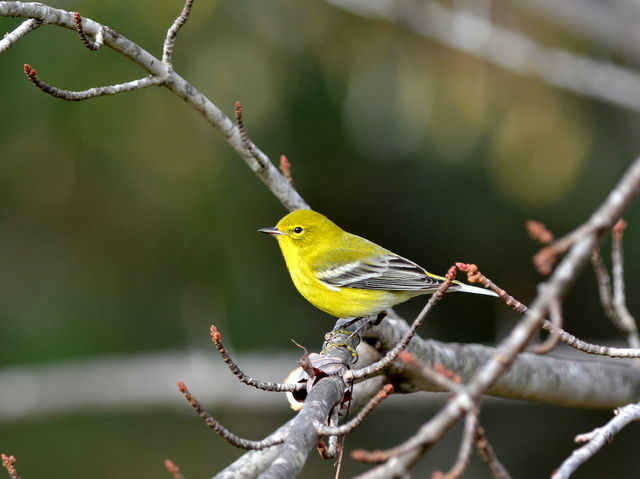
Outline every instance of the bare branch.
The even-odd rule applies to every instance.
[[[260,477],[264,479],[272,479],[286,477],[295,477],[303,467],[309,452],[317,443],[319,435],[313,426],[316,422],[323,423],[333,407],[343,398],[344,384],[342,380],[334,375],[320,380],[311,390],[305,401],[303,408],[293,420],[284,444],[279,449],[279,453],[277,457]]]
[[[638,329],[636,321],[627,308],[626,303],[624,277],[624,259],[622,241],[626,223],[623,219],[620,219],[613,228],[612,257],[613,289],[613,297],[612,304],[617,317],[624,331],[627,335],[627,340],[632,348],[640,348],[640,338],[638,334]]]
[[[390,450],[373,452],[378,459],[394,456],[394,461],[390,461],[360,476],[369,479],[406,474],[418,458],[448,431],[462,416],[476,407],[478,398],[495,383],[516,359],[517,355],[522,351],[544,319],[553,301],[563,296],[581,271],[596,243],[601,228],[594,228],[595,224],[608,229],[621,215],[623,210],[640,189],[640,157],[630,167],[602,204],[593,214],[587,223],[584,236],[576,241],[546,283],[541,285],[540,292],[528,312],[496,349],[496,353],[475,372],[471,380],[462,391],[455,394],[442,410],[428,422],[419,428],[416,434],[400,445]]]
[[[215,326],[211,324],[210,329],[210,336],[212,341],[216,347],[223,360],[227,365],[231,372],[242,382],[248,385],[265,391],[284,392],[291,392],[304,390],[306,385],[299,383],[295,384],[281,383],[277,383],[269,381],[264,381],[255,379],[245,374],[230,357],[223,344],[221,339],[221,335]]]
[[[550,84],[574,93],[603,101],[636,112],[640,111],[640,75],[632,70],[609,63],[594,60],[562,49],[540,45],[522,34],[493,24],[465,10],[448,8],[440,3],[431,1],[423,2],[415,0],[399,3],[392,0],[327,0],[332,4],[361,15],[378,17],[403,26],[419,35],[430,38],[450,47],[476,56],[515,73],[538,78]]]
[[[95,38],[102,29],[104,33],[104,44],[136,63],[152,76],[162,78],[157,81],[182,99],[201,115],[220,132],[230,145],[289,211],[309,207],[292,185],[278,170],[264,153],[257,148],[252,152],[247,149],[242,140],[238,129],[230,119],[214,104],[192,85],[161,61],[139,46],[112,29],[87,18],[82,19],[83,32]],[[37,3],[28,3],[8,1],[0,1],[0,16],[29,18],[37,20],[43,24],[52,24],[76,31],[76,27],[72,13]],[[96,96],[88,95],[88,99]]]
[[[588,441],[586,445],[574,451],[551,476],[552,479],[566,479],[584,462],[595,455],[604,445],[610,442],[616,434],[632,421],[636,421],[640,419],[640,404],[636,403],[620,408],[617,412],[617,416],[608,422],[605,426],[598,428],[587,434],[576,436],[576,442],[583,442]]]
[[[491,445],[486,437],[484,430],[481,426],[478,426],[476,430],[475,444],[481,458],[489,468],[495,479],[511,479],[510,475],[498,459]]]
[[[23,22],[19,27],[15,29],[11,32],[5,34],[4,38],[0,39],[0,55],[6,51],[14,45],[19,40],[27,34],[41,26],[42,24],[41,22],[35,19],[30,19]]]
[[[640,358],[640,349],[632,348],[620,348],[603,346],[586,342],[561,329],[551,321],[544,319],[541,324],[542,328],[550,333],[550,341],[558,340],[573,348],[589,354],[625,358]],[[525,314],[530,310],[527,306],[511,296],[504,290],[496,285],[479,271],[475,264],[456,263],[457,268],[467,273],[469,282],[478,283],[494,292],[510,307],[521,314]],[[583,232],[580,234],[597,234],[600,228],[593,224],[586,228],[585,224],[566,237],[575,241],[578,237],[577,232]],[[559,241],[543,249],[539,254],[546,250],[551,252],[557,243],[567,247],[571,243]],[[556,298],[552,302],[551,308],[553,304],[560,300]],[[552,253],[555,262],[556,252]],[[559,323],[560,319],[556,317],[555,321]],[[555,311],[556,316],[559,312]]]
[[[459,450],[458,456],[456,461],[452,468],[445,474],[441,475],[441,479],[456,479],[462,475],[467,467],[472,450],[472,445],[474,444],[476,436],[476,431],[478,427],[478,410],[474,410],[466,414],[465,422],[465,426],[463,431],[462,440]]]
[[[637,29],[638,13],[637,3],[616,3],[615,8],[611,8],[613,4],[602,3],[596,0],[564,0],[560,2],[553,0],[517,0],[517,4],[543,15],[549,20],[582,37],[586,37],[596,42],[600,48],[605,47],[625,56],[625,60],[629,57],[637,64],[640,59],[640,33]]]
[[[63,90],[48,84],[40,79],[37,75],[36,70],[29,65],[25,63],[24,71],[30,81],[37,87],[44,92],[52,96],[69,101],[81,101],[102,96],[117,94],[145,88],[162,84],[162,78],[151,76],[120,84],[92,88],[84,91],[75,91]]]
[[[188,20],[194,0],[185,0],[185,3],[181,12],[167,32],[163,48],[163,55],[162,59],[163,63],[170,67],[172,70],[172,57],[175,44],[175,40],[178,32],[186,22]]]
[[[192,407],[198,414],[206,425],[213,430],[233,446],[243,449],[256,450],[264,449],[284,442],[286,434],[282,433],[275,433],[260,441],[255,441],[241,438],[231,432],[223,426],[207,412],[199,402],[189,391],[181,380],[178,384],[178,388]]]

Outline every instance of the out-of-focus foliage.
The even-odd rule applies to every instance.
[[[355,16],[321,1],[197,0],[191,18],[178,37],[174,58],[176,69],[232,117],[234,100],[242,100],[247,128],[254,142],[274,159],[284,152],[292,163],[295,185],[308,202],[346,229],[369,238],[439,273],[458,260],[477,263],[487,276],[526,302],[534,296],[537,280],[529,259],[538,247],[524,234],[524,220],[537,218],[561,235],[587,218],[638,152],[637,116],[504,71],[383,22]],[[333,321],[309,305],[294,291],[275,243],[255,230],[272,225],[286,212],[218,134],[195,113],[161,87],[79,103],[67,103],[42,94],[25,79],[21,65],[29,62],[44,80],[62,88],[82,89],[144,76],[133,64],[109,51],[91,52],[83,48],[73,32],[42,26],[0,58],[0,365],[169,348],[208,347],[207,326],[215,322],[235,349],[291,349],[290,337],[314,349]],[[182,6],[179,2],[89,0],[56,4],[111,26],[159,56],[165,32]],[[446,340],[494,343],[498,332],[515,319],[491,298],[451,295],[434,314],[423,334]],[[585,337],[616,336],[600,310],[593,278],[587,273],[567,300],[565,314],[568,330]],[[629,213],[626,246],[628,283],[640,282],[640,224],[637,204]],[[532,34],[597,52],[597,46],[550,32],[550,27],[523,16],[517,20]],[[3,32],[15,28],[20,21],[0,18]],[[417,300],[399,309],[409,317],[421,304]],[[640,298],[628,294],[630,310],[640,312]]]

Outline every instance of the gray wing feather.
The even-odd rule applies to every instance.
[[[435,290],[443,281],[428,276],[425,270],[415,263],[405,258],[390,254],[381,254],[359,261],[344,264],[317,272],[319,279],[329,285],[336,287],[343,287],[359,289],[409,291]]]

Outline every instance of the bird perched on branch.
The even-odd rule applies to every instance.
[[[374,317],[389,308],[413,297],[435,292],[445,279],[430,273],[415,263],[392,252],[368,240],[345,231],[321,214],[311,210],[297,210],[283,217],[275,227],[261,228],[259,232],[270,234],[277,239],[293,282],[300,294],[320,310],[339,318]],[[454,281],[448,291],[457,291],[496,296],[492,291]]]

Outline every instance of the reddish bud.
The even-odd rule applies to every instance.
[[[550,244],[554,239],[554,235],[546,227],[543,223],[533,220],[528,220],[525,224],[525,228],[531,238],[543,244]]]
[[[615,224],[612,229],[613,233],[618,234],[620,234],[626,229],[627,225],[626,221],[622,218],[620,218]]]
[[[221,335],[217,329],[216,326],[212,325],[210,327],[210,335],[213,342],[217,343],[221,341]]]

